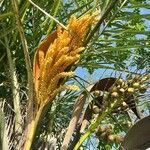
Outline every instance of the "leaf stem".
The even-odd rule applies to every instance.
[[[20,98],[19,89],[20,91],[19,83],[17,77],[16,69],[15,67],[15,63],[12,57],[10,48],[8,42],[7,36],[4,37],[6,50],[8,63],[10,76],[11,82],[11,87],[13,98],[13,102],[15,113],[15,131],[21,133],[22,131],[22,129],[21,125],[22,119],[20,107],[21,106],[20,103]]]
[[[30,3],[42,12],[47,16],[53,20],[57,23],[63,28],[66,30],[67,30],[67,27],[65,26],[52,16],[42,9],[40,7],[30,0],[28,0]]]
[[[37,112],[35,117],[36,118],[32,120],[30,124],[28,124],[27,130],[27,134],[26,139],[23,150],[30,150],[33,142],[34,136],[35,136],[38,124],[41,117],[41,115],[43,111],[43,107],[40,107]]]
[[[57,14],[59,9],[60,4],[60,0],[55,0],[54,3],[52,10],[54,18],[55,17],[56,17]],[[53,19],[50,23],[49,27],[47,31],[47,35],[48,34],[50,33],[52,29],[54,24],[54,20]]]
[[[16,22],[20,36],[22,45],[25,58],[25,62],[27,71],[28,81],[28,101],[27,116],[27,121],[29,121],[33,116],[33,104],[34,90],[33,79],[32,70],[30,58],[28,48],[27,43],[24,32],[22,24],[20,19],[18,5],[18,1],[14,0],[11,0],[12,4],[12,6],[16,20]]]

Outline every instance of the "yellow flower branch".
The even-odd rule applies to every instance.
[[[24,150],[30,150],[32,145],[32,142],[36,133],[36,129],[42,113],[45,106],[50,102],[52,102],[55,97],[60,91],[65,90],[78,90],[78,87],[74,85],[70,85],[60,84],[60,79],[63,79],[67,77],[71,77],[74,76],[74,72],[68,70],[68,67],[72,65],[77,61],[78,61],[80,57],[80,53],[84,50],[83,44],[83,40],[88,30],[88,27],[91,26],[94,20],[96,14],[92,15],[88,14],[84,16],[83,16],[78,19],[74,16],[72,16],[70,20],[66,29],[68,30],[65,30],[59,26],[56,31],[50,34],[39,46],[36,53],[35,52],[34,63],[34,79],[36,95],[36,106],[35,115],[32,121],[28,126],[28,130],[25,143],[24,146]],[[61,25],[60,22],[59,25]]]

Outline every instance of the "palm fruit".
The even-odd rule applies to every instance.
[[[126,90],[130,93],[134,93],[135,91],[136,90],[132,87],[130,87]]]
[[[134,84],[133,82],[133,88],[139,88],[140,87],[140,83],[139,82],[135,82]]]
[[[93,111],[96,115],[97,114],[101,112],[101,110],[98,106],[94,105],[93,107]]]
[[[119,97],[119,96],[118,92],[114,92],[110,94],[112,95],[111,96],[115,98]]]

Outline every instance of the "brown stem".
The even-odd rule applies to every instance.
[[[61,149],[62,150],[67,150],[68,146],[69,143],[74,130],[77,124],[81,113],[85,102],[86,98],[84,94],[81,94],[78,98],[74,108],[75,108],[73,112],[72,118],[69,124],[68,129],[65,136]]]

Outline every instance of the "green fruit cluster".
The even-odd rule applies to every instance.
[[[96,131],[96,136],[101,139],[105,140],[107,142],[115,142],[113,141],[118,142],[122,142],[123,141],[123,137],[119,135],[113,133],[113,129],[111,125],[110,125],[106,127],[98,127],[98,129]]]
[[[142,93],[146,92],[147,88],[146,84],[145,86],[146,81],[150,78],[150,75],[142,75],[144,76],[137,75],[133,75],[132,78],[125,80],[121,78],[115,80],[117,81],[107,90],[109,91],[97,91],[99,90],[94,91],[94,94],[95,98],[93,103],[92,104],[93,113],[98,114],[102,112],[104,108],[109,107],[109,106],[113,101],[114,99],[118,99],[118,100],[122,98],[124,99],[130,95],[132,95],[137,92]],[[121,106],[123,107],[125,106],[124,105]],[[122,102],[121,104],[123,104],[123,101]],[[124,107],[127,107],[127,104],[126,106]]]

